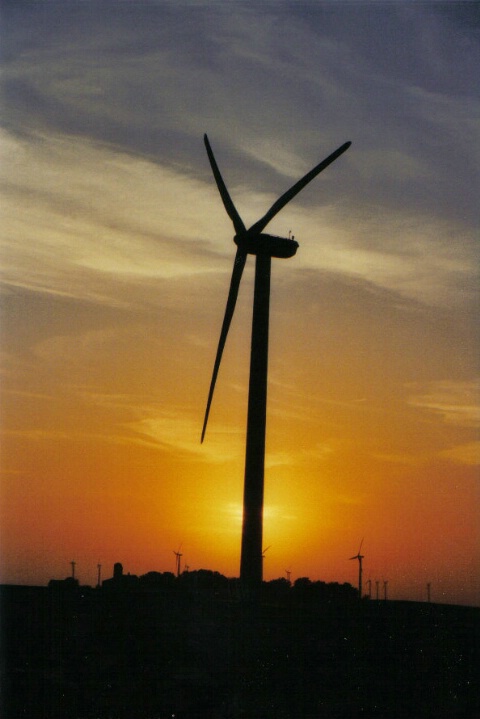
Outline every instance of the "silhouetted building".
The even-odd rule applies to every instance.
[[[113,569],[113,577],[102,582],[102,587],[106,589],[126,589],[134,587],[138,585],[138,576],[129,574],[125,575],[123,572],[123,565],[119,562],[115,562]]]
[[[57,590],[66,592],[78,589],[79,587],[79,580],[71,576],[61,580],[51,579],[48,584],[49,589]]]

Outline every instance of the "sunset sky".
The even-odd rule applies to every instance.
[[[275,217],[267,231],[287,237],[290,230],[301,245],[294,259],[272,261],[272,279],[264,537],[264,579],[307,576],[314,580],[357,583],[358,562],[349,560],[363,540],[364,580],[387,581],[389,598],[425,600],[428,581],[433,601],[480,604],[478,251],[480,123],[480,13],[476,2],[266,2],[54,0],[5,4],[2,17],[1,228],[1,583],[43,584],[69,575],[72,559],[80,582],[95,585],[99,562],[105,579],[119,560],[126,572],[173,571],[178,547],[190,569],[207,568],[238,577],[254,259],[249,257],[221,369],[205,441],[200,445],[202,421],[234,256],[233,229],[216,189],[202,139],[207,131],[228,188],[246,225],[254,223],[293,182],[348,139],[353,146]]]

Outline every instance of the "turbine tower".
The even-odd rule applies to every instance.
[[[225,312],[218,345],[207,402],[201,438],[203,443],[216,381],[229,329],[234,312],[240,284],[248,253],[256,256],[250,363],[250,370],[247,423],[240,575],[241,583],[247,595],[252,597],[258,594],[262,581],[262,554],[265,446],[267,386],[269,313],[271,257],[289,258],[295,255],[299,244],[292,238],[282,238],[266,234],[262,231],[284,206],[324,169],[348,149],[350,142],[345,143],[298,181],[276,201],[263,217],[247,230],[230,196],[218,167],[206,134],[204,140],[211,168],[226,211],[232,221],[235,231],[234,241],[237,247]]]
[[[363,542],[363,539],[362,539],[357,555],[349,558],[351,560],[358,559],[359,564],[359,568],[358,589],[359,599],[363,598],[362,597],[362,575],[363,571],[362,566],[362,561],[365,556],[360,554]]]

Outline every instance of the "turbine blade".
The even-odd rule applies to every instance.
[[[345,143],[310,171],[302,178],[298,181],[274,203],[267,213],[250,228],[248,232],[260,233],[279,211],[291,200],[312,180],[323,170],[335,160],[351,146],[351,141]]]
[[[215,180],[225,208],[229,216],[233,223],[236,233],[239,234],[246,231],[245,226],[238,212],[235,207],[227,189],[213,154],[207,135],[204,135],[204,140],[208,156]]]
[[[216,355],[212,377],[209,391],[201,438],[201,442],[203,443],[216,381],[228,333],[235,307],[240,283],[247,257],[247,255],[238,249],[235,258],[228,297]]]

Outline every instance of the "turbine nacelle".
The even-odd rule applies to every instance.
[[[295,255],[299,246],[297,242],[290,238],[284,238],[263,233],[251,233],[247,232],[234,235],[234,241],[241,252],[247,254],[268,256],[278,258],[289,258]]]

